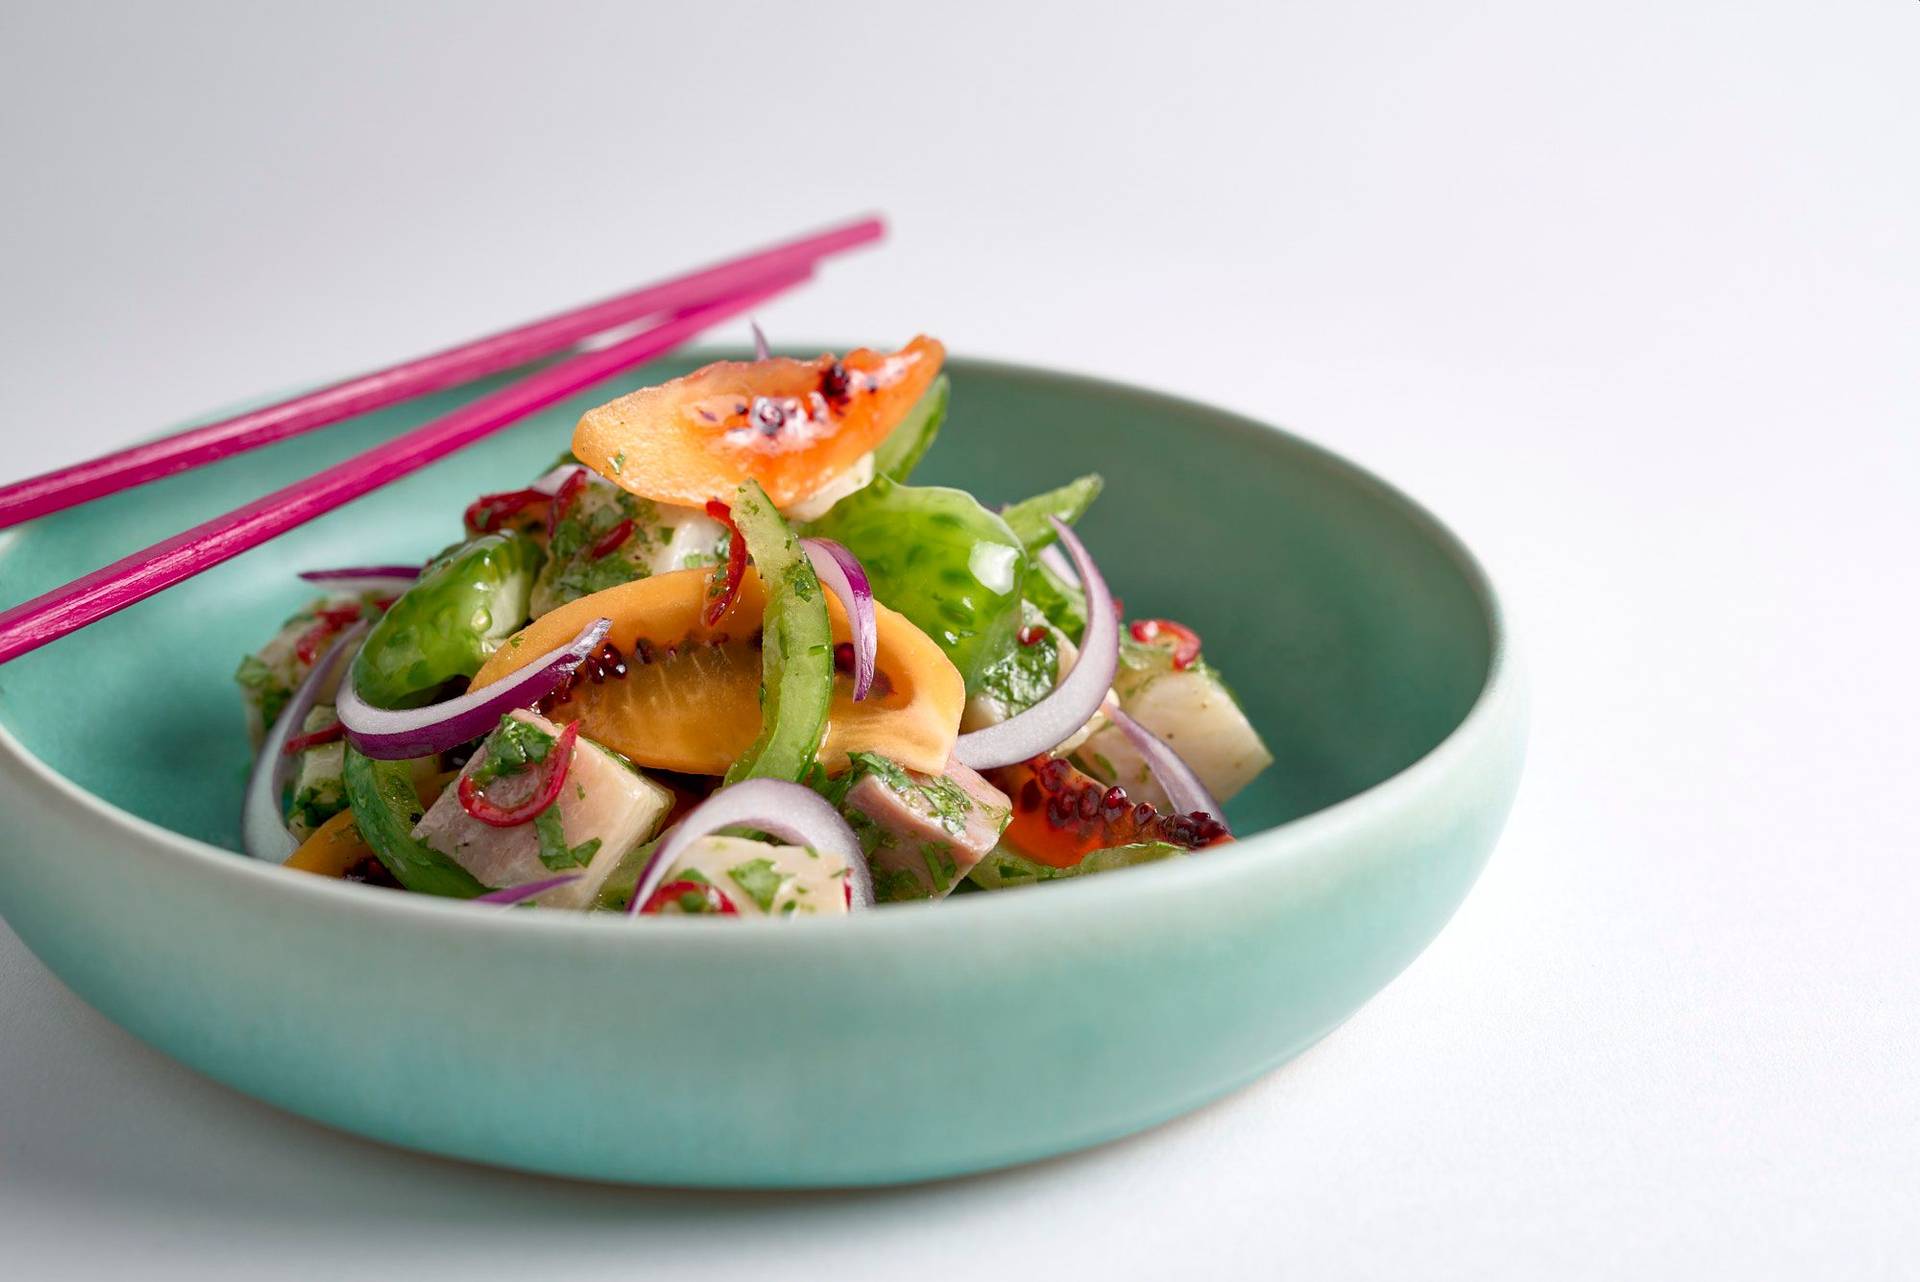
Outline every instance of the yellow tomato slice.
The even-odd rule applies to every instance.
[[[614,620],[608,639],[624,659],[626,675],[583,673],[566,699],[552,703],[547,714],[557,722],[581,721],[582,733],[645,766],[693,774],[719,775],[754,742],[760,727],[761,654],[758,635],[766,591],[754,568],[748,567],[730,612],[710,629],[701,621],[711,574],[703,569],[683,570],[642,579],[575,600],[542,616],[502,646],[475,677],[472,688],[487,686],[568,642],[597,617]],[[865,701],[852,701],[850,675],[838,673],[821,760],[831,772],[846,767],[848,751],[872,751],[917,771],[938,774],[951,755],[965,696],[961,676],[937,645],[903,616],[876,602],[877,652],[875,684]],[[836,644],[850,637],[846,614],[836,597],[826,598]]]
[[[366,860],[376,856],[360,834],[350,810],[343,810],[323,822],[285,862],[283,866],[327,877],[342,878]]]
[[[931,385],[945,356],[939,341],[921,335],[892,355],[859,348],[840,360],[826,354],[810,362],[780,357],[754,362],[718,362],[655,387],[640,390],[587,412],[577,426],[572,449],[581,461],[635,495],[662,502],[699,508],[708,499],[727,499],[749,478],[758,481],[778,508],[787,508],[841,477],[889,434]]]

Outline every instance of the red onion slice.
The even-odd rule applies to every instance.
[[[1081,728],[1098,711],[1112,685],[1118,667],[1119,641],[1118,619],[1112,596],[1093,559],[1070,527],[1057,518],[1049,517],[1071,558],[1085,590],[1087,619],[1079,655],[1071,670],[1045,699],[1000,723],[958,737],[954,750],[955,758],[972,769],[981,770],[1023,762],[1055,748]]]
[[[394,710],[375,708],[358,695],[350,675],[341,685],[336,707],[352,747],[370,758],[389,760],[411,759],[440,752],[480,737],[495,726],[504,713],[531,706],[560,685],[569,673],[605,641],[612,620],[600,617],[568,644],[552,651],[497,682],[447,701],[416,709]]]
[[[749,321],[754,343],[755,359],[763,361],[769,359],[771,354],[765,335],[754,319]]]
[[[1069,585],[1078,588],[1081,580],[1057,544],[1049,544],[1036,554],[1037,559],[1050,570]]]
[[[420,572],[420,566],[402,565],[381,565],[304,571],[299,574],[300,579],[340,592],[397,594],[416,582]]]
[[[589,471],[583,464],[571,463],[557,466],[532,484],[529,489],[552,496],[576,473]]]
[[[371,626],[362,621],[346,629],[316,661],[266,735],[251,772],[244,797],[242,816],[243,849],[251,857],[283,864],[299,845],[287,826],[283,805],[286,787],[299,758],[285,752],[287,741],[297,734],[326,685],[329,676],[343,655],[354,653],[353,645]]]
[[[639,876],[626,915],[635,917],[676,862],[695,841],[726,829],[745,828],[768,833],[787,842],[843,858],[848,869],[851,909],[870,908],[874,902],[871,875],[859,841],[841,814],[816,792],[799,784],[775,779],[749,779],[722,788],[688,813],[659,844]]]
[[[806,537],[801,542],[820,580],[841,602],[848,616],[855,661],[853,695],[855,701],[864,700],[871,687],[877,662],[877,627],[873,595],[867,575],[858,559],[844,546],[830,539]]]
[[[509,905],[521,902],[578,880],[581,874],[564,874],[491,891],[473,898],[470,902]]]
[[[1148,768],[1167,794],[1172,812],[1176,814],[1202,813],[1227,828],[1222,809],[1198,776],[1170,745],[1117,707],[1108,713],[1139,752]]]

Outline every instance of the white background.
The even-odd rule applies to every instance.
[[[567,1185],[398,1154],[289,1119],[175,1068],[87,1010],[0,929],[0,1235],[10,1276],[357,1277],[771,1277],[1895,1278],[1920,1276],[1920,790],[1914,741],[1920,540],[1920,3],[1732,3],[1182,4],[879,6],[585,5],[21,6],[0,9],[0,479],[61,463],[249,395],[381,363],[869,207],[890,215],[894,237],[761,317],[781,339],[893,341],[925,327],[961,351],[1083,369],[1199,396],[1293,426],[1373,466],[1436,508],[1484,554],[1512,601],[1535,678],[1537,734],[1517,813],[1480,887],[1430,952],[1323,1046],[1233,1099],[1131,1142],[1001,1175],[879,1193],[702,1195]]]

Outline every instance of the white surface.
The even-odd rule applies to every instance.
[[[1621,1278],[1911,1277],[1920,1274],[1916,758],[1916,418],[1920,416],[1920,4],[1500,3],[1102,7],[1075,18],[1004,4],[936,19],[900,5],[754,21],[704,5],[403,12],[337,5],[86,16],[75,6],[9,4],[0,17],[0,341],[6,474],[47,467],[258,391],[370,365],[869,206],[891,214],[895,237],[762,315],[771,334],[890,340],[925,326],[962,351],[1082,368],[1203,396],[1293,425],[1374,466],[1430,503],[1482,551],[1512,598],[1536,680],[1537,737],[1518,811],[1485,880],[1437,945],[1317,1051],[1232,1100],[1141,1139],[1007,1174],[871,1195],[712,1196],[567,1186],[400,1155],[285,1118],[173,1067],[85,1009],[0,930],[0,1232],[11,1276],[363,1277],[918,1276]]]

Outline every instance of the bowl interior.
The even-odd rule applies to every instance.
[[[1371,477],[1303,442],[1216,410],[1115,385],[996,364],[954,360],[952,415],[915,482],[964,486],[991,504],[1015,499],[1095,470],[1108,486],[1081,529],[1131,616],[1171,616],[1195,626],[1273,751],[1277,762],[1227,809],[1243,835],[1325,807],[1388,778],[1434,748],[1462,719],[1488,679],[1492,642],[1476,581],[1432,523]],[[0,668],[0,721],[48,765],[103,799],[179,833],[235,850],[248,753],[233,668],[310,595],[293,575],[305,568],[423,559],[458,536],[461,510],[477,494],[521,485],[565,450],[579,412],[622,390],[608,384],[107,620]],[[473,396],[471,389],[422,399],[0,534],[0,606],[19,601],[347,456]],[[631,387],[693,368],[708,355],[660,363],[622,382]]]

